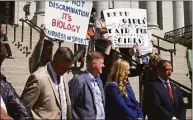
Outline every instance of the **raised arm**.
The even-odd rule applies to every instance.
[[[45,35],[44,30],[43,28],[40,33],[40,38],[36,45],[30,58],[29,59],[29,71],[31,74],[37,70],[39,66],[39,62],[40,62],[43,49],[44,43],[44,39]]]

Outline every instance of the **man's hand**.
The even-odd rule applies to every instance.
[[[135,48],[138,55],[136,56],[141,56],[141,49],[139,45],[137,44],[133,47]]]
[[[111,45],[112,43],[112,38],[113,37],[109,36],[107,42],[107,46]]]
[[[91,40],[90,36],[87,34],[86,37],[87,40]]]
[[[173,117],[172,120],[180,120],[175,117]]]
[[[45,25],[43,23],[41,26],[40,36],[40,40],[43,41],[45,36],[45,31],[44,33],[45,27]]]

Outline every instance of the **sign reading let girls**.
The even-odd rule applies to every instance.
[[[79,44],[88,45],[88,43],[86,39],[86,37],[88,26],[90,15],[92,7],[92,2],[78,1],[65,1],[67,2],[47,1],[46,4],[45,14],[44,23],[46,27],[45,34],[52,38],[53,38],[66,41],[75,43]]]
[[[136,43],[142,47],[140,48],[147,47],[149,42],[147,31],[147,19],[146,10],[144,9],[133,9],[121,8],[119,9],[112,9],[104,10],[104,14],[105,20],[107,27],[109,35],[113,37],[113,43],[114,47],[120,48],[124,48],[133,47]]]

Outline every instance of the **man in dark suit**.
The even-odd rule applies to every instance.
[[[171,76],[172,72],[172,67],[170,62],[166,60],[161,60],[158,64],[158,79],[152,82],[150,85],[149,93],[150,97],[150,106],[148,112],[148,119],[151,120],[174,120],[176,119],[181,120],[185,120],[186,110],[184,105],[182,93],[180,88],[171,82],[169,77]]]
[[[89,53],[88,54],[86,59],[87,65],[87,70],[85,71],[81,74],[72,79],[69,84],[69,89],[71,102],[72,112],[72,116],[74,120],[83,120],[88,119],[92,120],[97,119],[101,119],[99,120],[105,119],[105,114],[104,110],[105,100],[104,91],[103,87],[102,82],[99,76],[102,72],[102,67],[104,66],[103,62],[104,62],[102,53],[94,51]]]

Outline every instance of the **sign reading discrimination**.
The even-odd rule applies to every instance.
[[[147,47],[149,42],[148,38],[147,29],[147,19],[146,10],[144,9],[132,9],[122,8],[120,9],[112,9],[104,10],[104,15],[108,31],[108,32],[113,39],[113,43],[114,47],[119,48],[124,48],[133,47],[136,43],[142,47],[140,48]]]
[[[46,7],[45,14],[44,23],[46,27],[46,31],[45,32],[49,37],[62,40],[79,44],[88,45],[88,43],[86,39],[86,37],[88,26],[90,15],[92,7],[92,2],[78,1],[56,2],[58,1],[50,1],[46,2]]]

